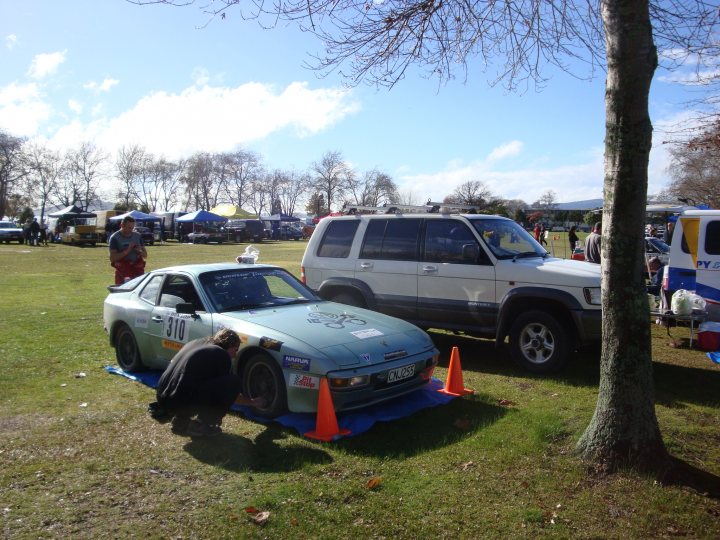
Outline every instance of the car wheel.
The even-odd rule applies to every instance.
[[[287,412],[287,396],[284,376],[279,367],[273,359],[262,353],[258,353],[251,357],[244,365],[242,378],[243,394],[246,398],[264,397],[268,403],[264,409],[255,408],[254,411],[262,417],[277,417]]]
[[[138,346],[132,330],[126,325],[122,325],[117,332],[115,343],[116,358],[120,367],[125,371],[133,372],[134,371],[142,371],[145,367],[142,362]]]
[[[544,311],[532,310],[518,316],[511,328],[509,337],[510,351],[514,361],[523,369],[536,373],[549,373],[559,370],[566,362],[572,349],[570,336],[554,316]]]
[[[345,291],[335,294],[329,298],[330,301],[344,304],[356,307],[367,308],[366,302],[364,300],[358,293]]]

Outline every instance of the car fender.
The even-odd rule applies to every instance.
[[[579,331],[571,312],[583,310],[583,307],[573,295],[566,291],[542,287],[518,287],[508,291],[499,304],[499,312],[496,336],[496,344],[500,344],[508,334],[513,321],[518,311],[526,311],[532,307],[551,312],[571,323],[572,323],[575,335]]]
[[[337,292],[341,290],[354,292],[360,295],[364,300],[369,310],[377,310],[377,303],[372,289],[363,281],[355,278],[337,277],[332,277],[323,281],[318,288],[317,292],[320,297],[327,300]]]

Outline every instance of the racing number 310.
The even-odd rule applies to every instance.
[[[184,342],[185,340],[186,320],[181,318],[171,316],[165,319],[165,338],[175,341]]]

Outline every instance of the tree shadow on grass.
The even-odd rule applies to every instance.
[[[422,410],[408,417],[391,422],[379,422],[368,432],[360,436],[343,439],[335,443],[341,448],[351,453],[377,457],[408,457],[451,444],[471,436],[484,427],[494,423],[507,413],[507,409],[490,403],[482,396],[466,396],[454,400],[444,405]]]
[[[217,437],[191,439],[183,448],[198,461],[234,472],[287,472],[299,469],[308,464],[323,464],[332,462],[332,458],[326,451],[302,442],[292,442],[278,445],[276,441],[288,438],[279,425],[271,424],[253,441],[244,437],[229,433],[224,433]]]
[[[655,380],[656,403],[675,408],[682,407],[682,402],[686,402],[717,407],[720,403],[720,371],[657,362],[653,365]]]
[[[717,500],[720,499],[720,477],[711,473],[698,468],[671,455],[672,467],[669,472],[663,475],[659,478],[664,484],[678,487],[691,489],[704,496],[710,497]]]

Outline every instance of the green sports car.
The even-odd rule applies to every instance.
[[[429,382],[438,359],[438,351],[427,334],[412,324],[376,312],[322,300],[286,270],[272,265],[224,263],[178,266],[155,270],[122,284],[108,287],[110,292],[104,303],[104,324],[120,367],[125,370],[164,369],[177,351],[190,340],[210,336],[223,327],[233,329],[241,336],[242,344],[233,366],[243,379],[243,393],[250,397],[263,396],[268,406],[256,413],[270,418],[288,412],[316,412],[321,377],[327,377],[336,411],[356,409],[409,393]]]

